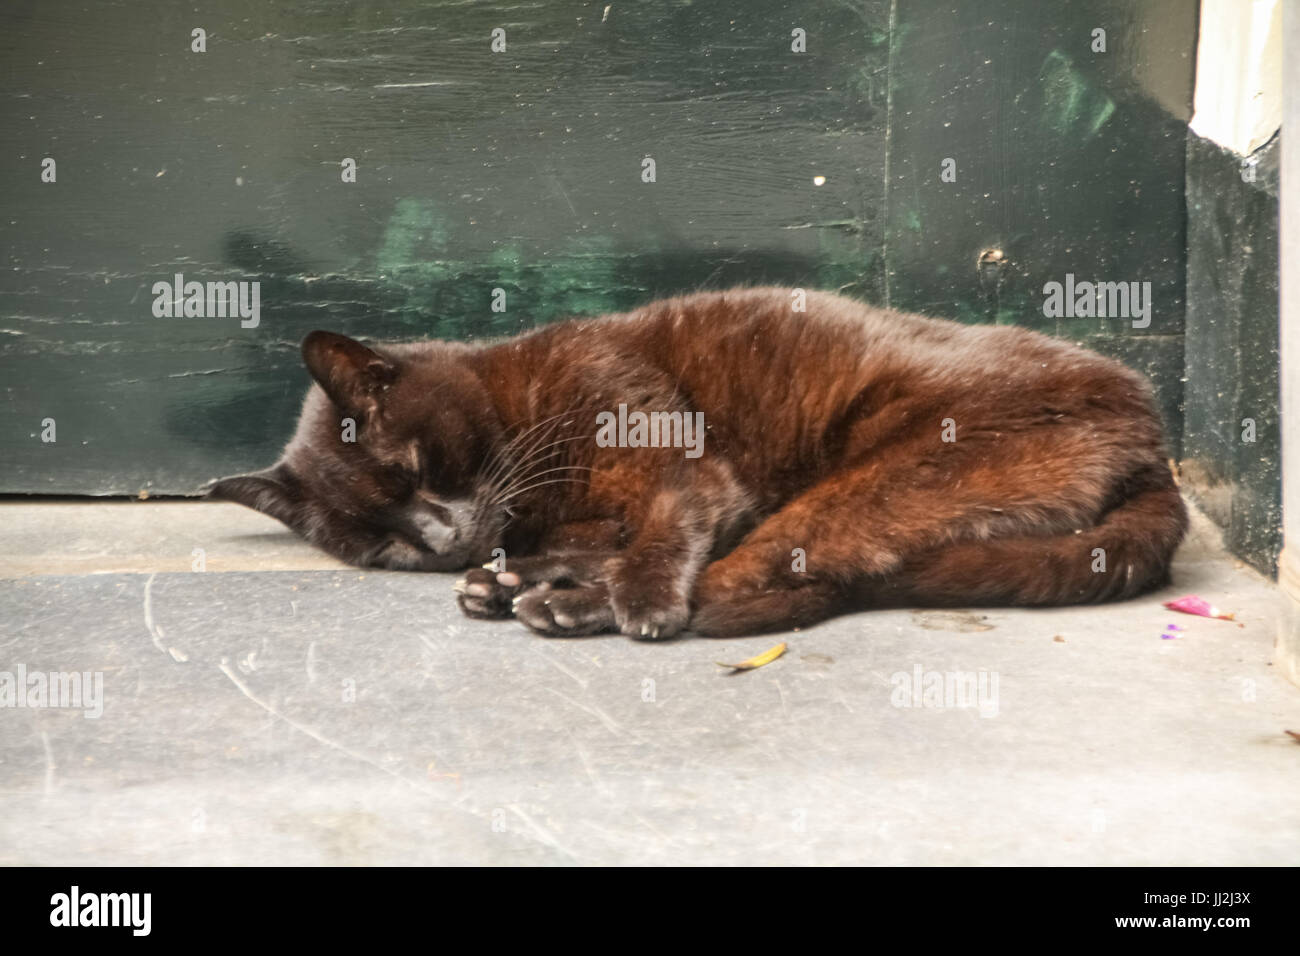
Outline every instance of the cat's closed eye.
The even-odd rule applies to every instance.
[[[466,462],[460,460],[460,456],[441,455],[422,462],[418,483],[420,489],[431,492],[442,498],[455,498],[466,497],[472,494],[475,469]]]
[[[395,500],[405,499],[416,492],[420,486],[420,474],[407,465],[399,463],[389,463],[378,468],[374,473],[375,479],[381,490],[388,498]]]

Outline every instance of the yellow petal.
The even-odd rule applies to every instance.
[[[719,666],[731,669],[735,671],[755,669],[772,662],[784,654],[787,649],[787,643],[781,643],[766,651],[745,661],[735,664],[716,662]]]

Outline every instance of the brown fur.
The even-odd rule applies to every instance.
[[[515,616],[541,634],[622,633],[663,638],[686,627],[703,634],[735,635],[807,625],[841,611],[892,605],[1057,605],[1127,598],[1166,582],[1171,557],[1186,529],[1186,513],[1167,466],[1159,421],[1146,380],[1115,361],[1021,328],[969,326],[886,310],[825,293],[808,293],[806,312],[792,311],[792,290],[761,288],[702,293],[653,303],[630,314],[558,323],[516,338],[477,346],[436,342],[366,347],[341,336],[314,332],[304,343],[304,358],[317,383],[306,399],[299,429],[280,463],[264,472],[222,480],[211,493],[273,514],[317,544],[353,563],[401,569],[446,570],[487,561],[497,546],[505,550],[506,573],[475,568],[458,585],[461,607],[471,616]],[[682,448],[598,447],[597,416],[622,404],[630,410],[702,412],[707,430],[701,458],[687,459]],[[357,421],[357,441],[339,440],[344,417]],[[943,441],[946,419],[954,425],[956,441]],[[1094,571],[1096,549],[1104,551],[1105,571]]]

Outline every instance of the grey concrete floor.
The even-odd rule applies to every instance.
[[[74,707],[0,708],[0,864],[707,864],[1297,864],[1300,850],[1300,746],[1283,731],[1300,729],[1300,692],[1271,667],[1275,588],[1224,554],[1203,518],[1180,555],[1173,589],[1125,604],[1081,609],[862,613],[782,637],[638,643],[616,636],[548,641],[513,624],[463,620],[452,601],[451,576],[365,572],[343,568],[294,539],[275,522],[229,504],[151,503],[0,504],[0,673],[86,673],[103,675],[99,716]],[[1167,612],[1160,601],[1191,591],[1238,613],[1234,623]],[[714,662],[742,660],[785,639],[786,656],[761,669],[730,676]],[[951,675],[969,675],[979,693],[973,700],[911,694]],[[1173,641],[1160,637],[1169,623],[1184,628]],[[206,572],[191,571],[200,547]]]

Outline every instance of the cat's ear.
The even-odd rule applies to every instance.
[[[209,499],[235,502],[259,511],[292,526],[300,505],[297,480],[283,463],[261,471],[219,479],[207,491],[205,497]]]
[[[307,369],[333,402],[345,413],[369,419],[377,409],[383,390],[397,379],[398,369],[394,363],[358,342],[339,334],[323,331],[313,331],[302,342],[302,353]]]

